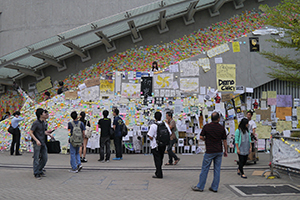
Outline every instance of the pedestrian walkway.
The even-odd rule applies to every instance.
[[[83,163],[83,168],[81,172],[76,174],[69,173],[70,165],[70,156],[61,154],[49,154],[49,158],[46,167],[46,173],[47,177],[43,177],[42,180],[37,180],[33,177],[32,168],[32,153],[25,153],[21,156],[10,156],[8,152],[0,153],[0,189],[1,187],[0,199],[76,199],[80,198],[91,199],[201,199],[239,199],[243,197],[236,189],[233,185],[268,185],[287,184],[300,189],[300,177],[292,175],[291,179],[285,172],[281,172],[282,179],[267,179],[264,177],[251,175],[255,171],[263,171],[268,168],[269,158],[269,154],[259,153],[259,161],[255,164],[250,164],[245,167],[245,171],[249,179],[243,179],[235,173],[237,166],[235,162],[236,154],[231,154],[226,158],[223,157],[220,186],[218,193],[208,191],[214,171],[210,170],[204,192],[193,192],[190,187],[197,184],[202,162],[203,154],[195,155],[178,155],[181,159],[178,165],[168,166],[163,167],[164,176],[163,180],[151,178],[155,170],[152,155],[134,154],[124,154],[122,161],[111,161],[107,163],[98,162],[99,154],[87,154],[88,163]],[[268,195],[253,197],[250,200],[257,199],[300,199],[300,194],[294,195],[290,194],[285,196],[279,195],[272,196]],[[167,154],[165,154],[164,162],[167,162]]]

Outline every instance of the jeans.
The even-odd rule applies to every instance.
[[[76,170],[79,165],[81,165],[81,161],[80,157],[79,150],[80,147],[73,147],[71,143],[70,145],[70,163],[73,170]]]
[[[159,178],[163,178],[162,167],[163,160],[164,154],[166,147],[165,145],[161,146],[156,147],[158,148],[151,149],[151,151],[153,155],[155,165],[156,169],[155,175]]]
[[[110,136],[106,136],[108,137],[100,137],[100,160],[104,160],[104,145],[106,148],[106,157],[105,159],[106,161],[110,159]]]
[[[167,150],[169,158],[169,164],[172,164],[173,162],[173,157],[174,159],[174,160],[178,160],[178,158],[174,152],[172,150],[173,145],[176,143],[176,139],[172,140],[170,140],[170,142],[168,146],[167,145]]]
[[[34,175],[37,175],[42,173],[42,170],[46,164],[48,159],[47,150],[47,146],[44,144],[43,144],[40,146],[36,145],[38,144],[33,144],[34,151],[33,168]]]
[[[201,172],[199,176],[199,182],[197,185],[198,188],[202,190],[204,190],[205,184],[206,184],[207,176],[212,160],[214,161],[214,176],[213,181],[211,185],[211,188],[216,191],[218,190],[220,179],[220,173],[222,158],[223,153],[221,152],[219,153],[209,153],[211,154],[205,153],[204,156],[202,164],[202,168]]]
[[[10,153],[12,156],[14,152],[14,148],[16,148],[16,153],[15,153],[16,155],[20,154],[19,152],[20,144],[20,140],[21,134],[19,129],[18,127],[14,129],[14,134],[12,136],[13,140],[12,138],[12,141],[10,149]],[[16,146],[16,147],[13,146],[17,145]]]
[[[121,135],[120,137],[115,136],[114,141],[115,148],[116,152],[116,158],[122,158],[122,150],[123,152],[122,145],[122,139]]]
[[[239,168],[238,168],[242,176],[244,173],[243,168],[246,164],[247,163],[248,155],[242,155],[238,154],[239,162]]]

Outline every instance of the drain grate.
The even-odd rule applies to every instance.
[[[297,196],[299,195],[300,197],[300,188],[298,188],[292,185],[288,184],[273,184],[271,185],[229,185],[229,188],[239,195],[244,197],[247,196],[247,197],[252,196],[276,196],[280,195]]]

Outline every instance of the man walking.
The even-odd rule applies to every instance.
[[[212,122],[204,126],[200,135],[200,139],[204,141],[206,146],[206,151],[204,155],[201,172],[199,178],[199,183],[195,186],[192,187],[192,190],[195,191],[203,192],[206,182],[208,172],[212,161],[214,161],[214,177],[213,181],[209,190],[213,192],[217,192],[218,190],[220,179],[220,172],[223,152],[222,145],[222,141],[224,148],[225,152],[224,153],[224,157],[227,157],[227,147],[226,134],[225,130],[223,126],[219,124],[220,116],[218,112],[213,112],[211,116]]]
[[[151,125],[148,134],[147,134],[150,140],[151,151],[153,155],[155,165],[156,169],[155,175],[151,177],[154,178],[158,178],[163,179],[162,166],[164,154],[166,148],[166,144],[163,140],[163,135],[168,134],[166,135],[168,140],[167,142],[169,142],[169,138],[172,133],[169,127],[166,123],[161,121],[162,114],[161,113],[157,111],[154,116],[156,121],[156,123]],[[159,139],[158,141],[158,137],[162,139]]]
[[[175,134],[176,128],[177,130],[176,123],[172,117],[173,116],[172,112],[168,111],[166,114],[166,121],[172,133],[170,137],[170,142],[168,146],[167,145],[167,150],[169,158],[169,162],[164,165],[173,165],[173,157],[174,159],[174,165],[176,165],[180,160],[172,150],[173,145],[176,143],[177,139]]]
[[[48,157],[47,154],[47,148],[46,144],[45,135],[50,135],[52,131],[53,130],[46,131],[45,122],[48,117],[47,113],[42,108],[38,108],[36,111],[37,120],[32,124],[31,129],[29,133],[33,140],[34,155],[33,158],[33,169],[35,178],[39,179],[43,176],[44,177],[46,176],[43,171],[42,171],[47,162]]]
[[[115,132],[114,141],[115,148],[116,152],[116,157],[112,159],[115,160],[122,160],[122,150],[123,152],[122,145],[122,134],[121,130],[123,122],[123,121],[119,116],[119,111],[116,107],[113,111],[114,120],[113,123],[113,128]]]

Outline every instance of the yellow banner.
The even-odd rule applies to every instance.
[[[52,88],[52,85],[50,76],[49,76],[45,78],[36,84],[37,91],[39,92],[39,93],[51,88]]]
[[[115,84],[114,80],[112,81],[104,80],[100,80],[100,94],[109,94],[114,93],[114,82]]]
[[[234,64],[217,64],[216,67],[217,85],[218,91],[223,92],[232,92],[236,90],[236,65]]]
[[[234,52],[240,52],[240,46],[239,42],[232,42],[233,53]]]

